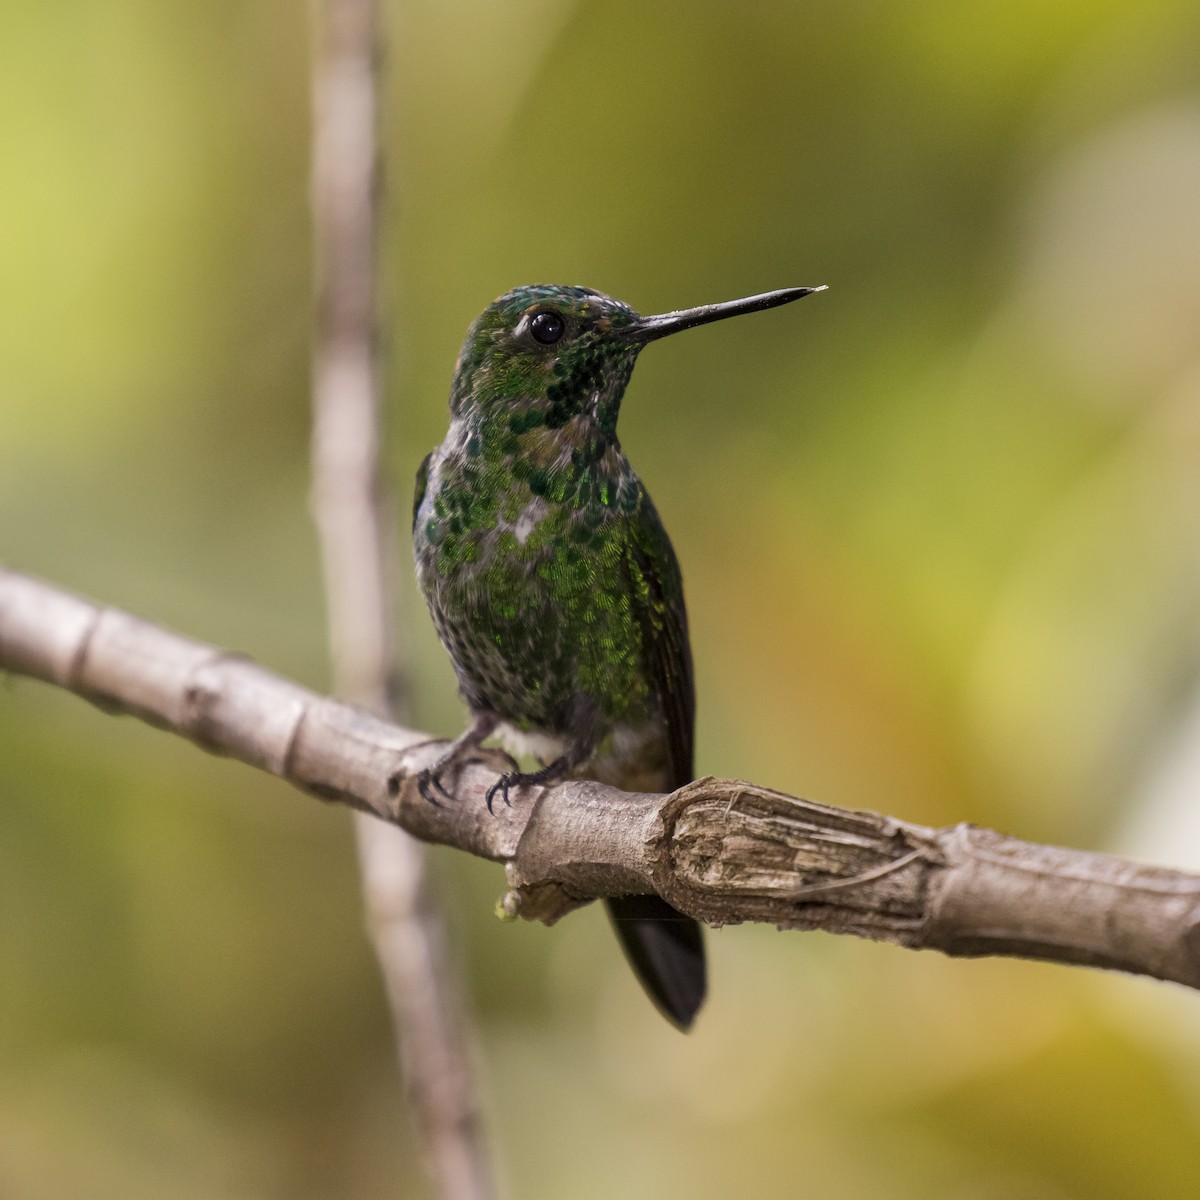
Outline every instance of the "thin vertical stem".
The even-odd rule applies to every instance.
[[[405,706],[398,693],[390,547],[394,544],[379,457],[381,406],[377,350],[378,120],[381,37],[377,0],[318,0],[313,89],[314,121],[312,177],[317,279],[317,305],[314,355],[313,508],[321,543],[336,691],[384,716]],[[424,848],[399,830],[362,814],[355,825],[369,929],[385,982],[407,1088],[439,1195],[446,1200],[487,1200],[495,1194],[483,1141],[463,1006],[448,959],[444,928],[426,869]]]

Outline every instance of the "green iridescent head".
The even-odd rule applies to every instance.
[[[720,304],[645,317],[619,301],[589,288],[530,284],[510,291],[493,302],[471,325],[457,363],[451,394],[452,416],[511,417],[515,410],[535,409],[541,425],[554,430],[581,416],[593,419],[605,436],[614,437],[618,406],[640,349],[649,341],[697,325],[790,302],[821,288],[791,288]]]

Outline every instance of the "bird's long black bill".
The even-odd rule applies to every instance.
[[[825,284],[817,287],[801,287],[782,289],[736,300],[639,318],[622,331],[632,340],[644,343],[687,329],[741,314],[759,311],[790,303],[809,294],[826,290]]]

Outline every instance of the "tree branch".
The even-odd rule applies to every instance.
[[[510,888],[505,907],[524,917],[552,921],[573,905],[599,896],[655,890],[683,912],[715,925],[752,921],[856,935],[959,956],[998,954],[1124,970],[1200,988],[1200,876],[1136,863],[1114,856],[1034,844],[964,824],[938,830],[870,813],[836,809],[743,782],[701,779],[669,795],[625,793],[590,781],[520,791],[492,817],[483,802],[493,776],[480,765],[465,769],[453,789],[454,803],[432,806],[416,792],[415,773],[437,753],[425,736],[308,691],[226,651],[183,638],[117,610],[101,608],[0,568],[0,666],[68,688],[109,710],[130,714],[287,779],[301,789],[393,821],[416,836],[506,864]]]

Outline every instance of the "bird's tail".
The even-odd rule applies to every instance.
[[[706,991],[706,963],[700,924],[677,911],[657,895],[631,895],[607,899],[608,911],[627,958],[647,994],[662,1014],[683,1032],[689,1029],[704,999]]]

